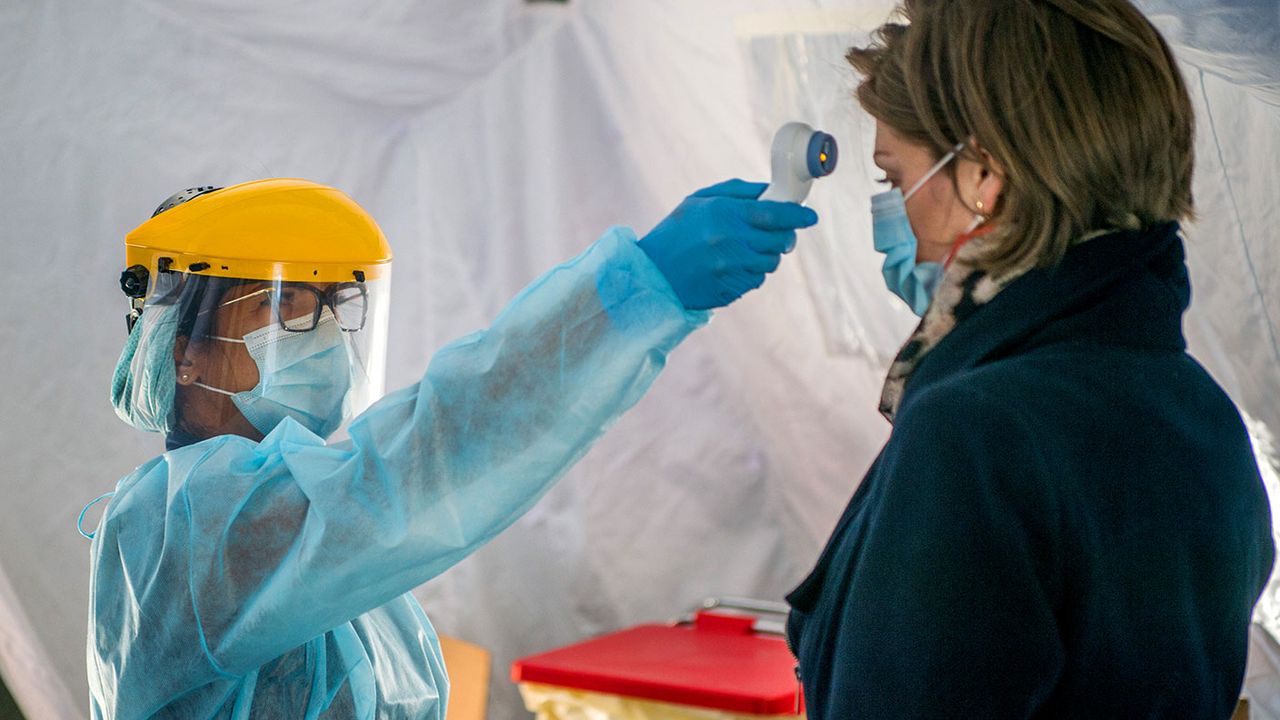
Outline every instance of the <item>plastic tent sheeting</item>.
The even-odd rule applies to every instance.
[[[106,400],[106,386],[123,338],[124,301],[116,286],[123,235],[180,187],[296,175],[343,187],[377,216],[397,252],[388,386],[415,381],[435,347],[487,323],[510,296],[548,266],[576,254],[611,223],[647,230],[687,192],[727,177],[765,178],[770,133],[784,119],[802,119],[838,134],[843,166],[810,196],[824,221],[764,289],[724,312],[679,350],[652,391],[536,508],[479,553],[416,591],[440,630],[493,649],[492,718],[527,718],[504,671],[512,658],[627,625],[674,616],[710,593],[778,597],[802,577],[889,429],[875,410],[883,369],[913,321],[884,291],[869,240],[870,126],[848,96],[855,82],[840,55],[888,15],[889,3],[764,0],[572,0],[567,5],[471,0],[275,3],[240,0],[133,0],[112,4],[22,0],[0,6],[1,197],[12,281],[6,285],[4,407],[5,502],[0,503],[0,673],[32,718],[84,716],[84,628],[88,546],[72,527],[81,505],[161,449],[161,442],[121,425]],[[1267,190],[1280,186],[1280,60],[1275,3],[1152,0],[1143,6],[1177,44],[1199,115],[1197,194],[1202,219],[1187,231],[1195,300],[1186,325],[1192,349],[1246,411],[1273,483],[1278,404],[1276,208]],[[1274,633],[1280,626],[1280,598],[1270,592],[1259,613]]]
[[[1171,43],[1175,44],[1180,57],[1200,70],[1219,76],[1236,86],[1247,89],[1250,94],[1273,106],[1280,107],[1280,4],[1272,0],[1137,0],[1138,4]]]

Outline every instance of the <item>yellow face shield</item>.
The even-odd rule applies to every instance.
[[[372,217],[344,193],[333,188],[298,179],[265,179],[201,193],[192,199],[160,212],[126,236],[126,264],[208,276],[325,283],[378,279],[391,263],[390,246]]]
[[[203,437],[220,434],[265,435],[286,416],[325,437],[383,394],[391,259],[390,248],[376,223],[358,204],[336,189],[302,180],[268,179],[222,188],[195,188],[171,197],[152,218],[128,234],[122,288],[131,299],[130,338],[116,371],[113,395],[118,415],[138,428],[166,432],[177,430]]]

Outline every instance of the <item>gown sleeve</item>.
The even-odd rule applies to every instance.
[[[284,421],[259,444],[230,435],[170,453],[163,561],[173,570],[182,566],[196,634],[207,658],[220,673],[240,674],[431,579],[482,546],[532,506],[651,385],[672,348],[709,318],[708,312],[686,312],[660,272],[639,249],[630,230],[614,228],[577,259],[553,269],[520,293],[486,329],[451,343],[435,354],[421,382],[384,397],[351,422],[348,440],[329,445],[294,422]]]

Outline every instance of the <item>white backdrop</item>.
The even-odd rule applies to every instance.
[[[529,514],[479,553],[416,591],[441,631],[483,644],[496,653],[491,718],[524,718],[506,672],[512,658],[643,621],[670,619],[711,593],[778,598],[803,576],[889,428],[875,410],[884,366],[913,320],[884,290],[869,240],[869,124],[848,96],[856,81],[840,55],[889,14],[884,0],[573,0],[566,5],[499,0],[116,0],[2,0],[0,6],[0,206],[9,281],[4,284],[0,513],[0,673],[31,718],[80,718],[86,714],[84,654],[88,545],[73,528],[80,507],[163,446],[117,421],[107,398],[111,370],[123,340],[122,237],[179,188],[273,176],[303,177],[343,188],[378,217],[396,252],[389,387],[416,380],[434,347],[485,324],[520,287],[618,222],[646,231],[688,192],[728,177],[765,178],[771,130],[786,119],[802,119],[838,135],[842,168],[816,185],[810,201],[824,219],[764,289],[729,308],[679,349],[649,395]],[[1276,193],[1280,184],[1280,7],[1276,1],[1147,0],[1143,6],[1176,44],[1199,115],[1197,197],[1202,219],[1187,232],[1195,300],[1186,325],[1192,349],[1247,412],[1274,481],[1274,430],[1280,427],[1280,309]],[[1262,605],[1263,620],[1280,629],[1280,602],[1273,593]]]

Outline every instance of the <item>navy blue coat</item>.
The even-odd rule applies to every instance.
[[[1268,578],[1274,556],[1267,501],[1246,430],[1234,405],[1204,369],[1186,354],[1180,322],[1191,294],[1176,224],[1137,233],[1118,233],[1079,244],[1055,269],[1028,272],[955,327],[921,362],[907,383],[891,437],[855,493],[812,574],[790,595],[789,641],[797,655],[811,720],[866,718],[1228,718],[1243,680],[1251,610]]]

